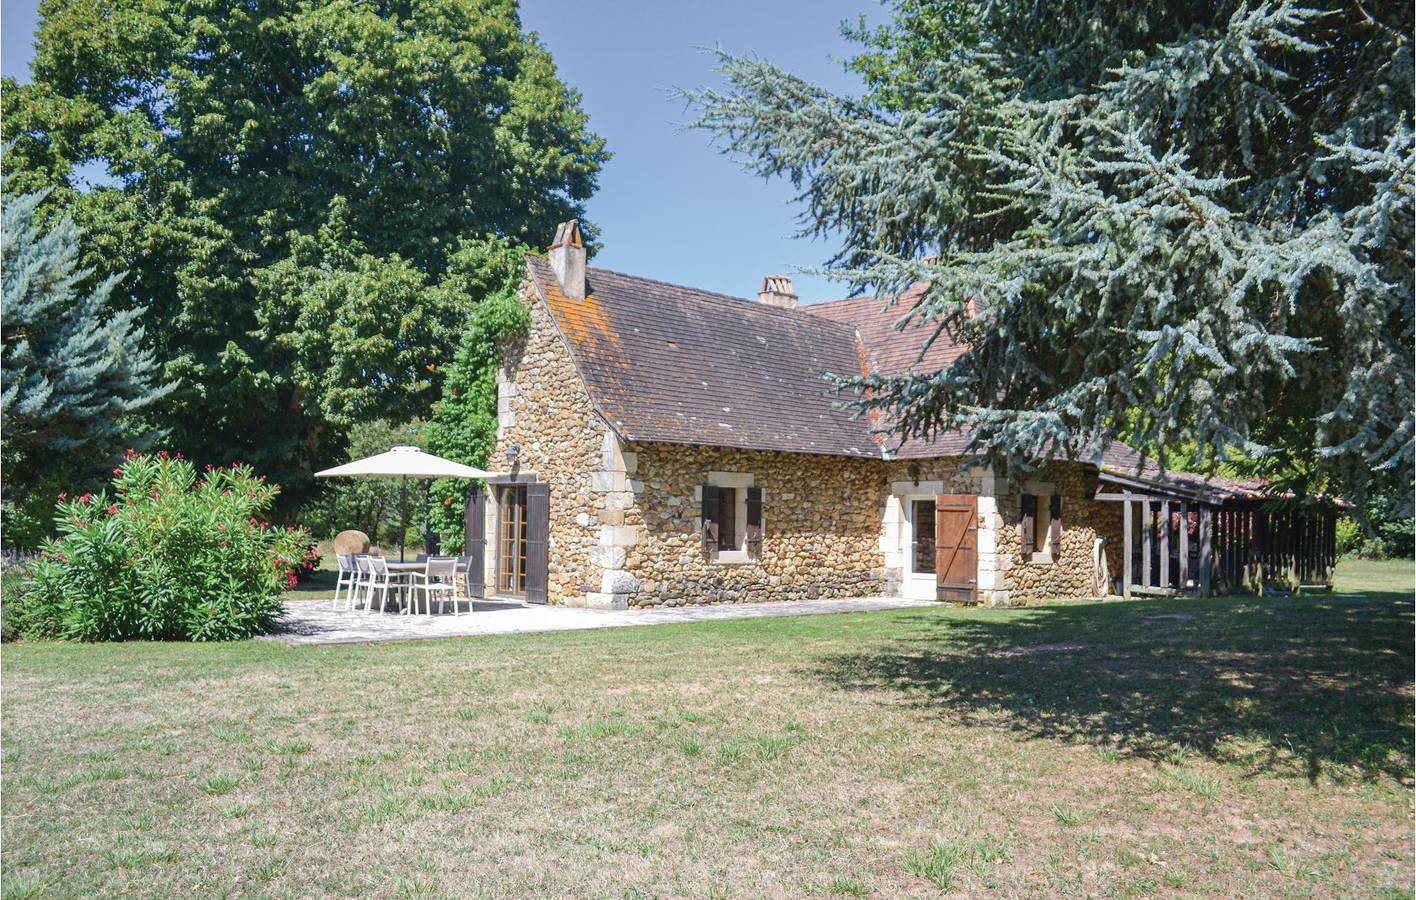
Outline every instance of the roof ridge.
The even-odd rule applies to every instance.
[[[597,271],[602,273],[694,293],[708,300],[720,300],[742,305],[747,308],[775,316],[801,320],[799,313],[806,311],[810,304],[792,309],[784,309],[767,305],[747,298],[731,295],[716,291],[598,266],[586,266],[587,277]],[[851,332],[855,331],[854,325],[813,315],[807,322],[819,322]],[[545,255],[527,252],[527,256],[546,261]]]

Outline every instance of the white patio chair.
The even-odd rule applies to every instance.
[[[470,602],[472,598],[468,597],[466,589],[466,577],[468,568],[472,558],[469,554],[456,557],[456,561],[454,573],[454,578],[456,589],[456,593],[459,598],[467,598]]]
[[[420,597],[426,605],[427,614],[431,615],[431,604],[435,598],[443,611],[449,599],[453,604],[453,615],[458,614],[455,578],[456,578],[457,557],[431,557],[426,561],[424,571],[412,573],[413,606],[416,613],[416,604]]]
[[[361,567],[367,566],[364,586],[367,610],[371,615],[373,611],[373,599],[376,593],[380,598],[379,612],[385,612],[390,589],[397,590],[405,586],[406,582],[397,574],[389,571],[385,558],[379,556],[369,556],[360,561]]]
[[[336,554],[338,573],[332,604],[332,609],[336,610],[340,609],[341,591],[344,590],[344,598],[351,612],[354,606],[354,595],[359,573],[353,554]]]
[[[367,610],[369,601],[365,596],[371,576],[372,570],[368,554],[360,553],[351,555],[351,561],[354,567],[354,582],[352,586],[351,609],[362,607]]]

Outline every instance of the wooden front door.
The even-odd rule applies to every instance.
[[[977,497],[970,495],[938,495],[935,499],[935,538],[937,598],[942,601],[977,603],[977,574],[978,568],[977,545]]]

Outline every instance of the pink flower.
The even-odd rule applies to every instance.
[[[184,459],[184,458],[183,454],[179,451],[174,455],[176,459],[180,460]]]
[[[204,466],[205,471],[210,471],[214,470],[213,464],[209,463]]]
[[[169,455],[168,451],[164,449],[159,452],[160,458],[164,459],[168,459]]]
[[[110,504],[107,509],[107,511],[110,516],[118,514],[119,508],[116,504]]]
[[[218,529],[223,531],[227,529],[227,523],[218,523]]]
[[[57,496],[57,498],[60,502],[67,500],[67,491],[60,491]]]
[[[122,476],[122,469],[119,467],[115,467],[112,471],[114,476]]]
[[[290,587],[294,587],[297,585],[298,581],[296,574],[292,573],[287,576],[287,583]]]
[[[79,497],[79,503],[86,505],[91,501],[93,495],[89,492],[86,492]]]
[[[133,448],[128,448],[125,453],[125,459],[129,460],[137,458],[138,454]]]

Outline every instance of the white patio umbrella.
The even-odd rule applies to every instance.
[[[386,452],[314,473],[318,477],[400,477],[402,481],[402,527],[400,533],[400,560],[404,559],[404,543],[408,514],[407,478],[433,479],[446,477],[457,478],[488,478],[497,474],[439,457],[412,446],[397,446]]]

